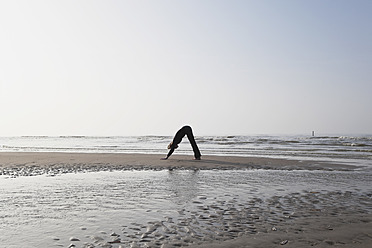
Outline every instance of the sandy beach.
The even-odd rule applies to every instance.
[[[114,153],[110,154],[94,153],[47,153],[39,152],[35,153],[25,152],[16,153],[12,152],[5,152],[0,154],[0,173],[4,174],[21,175],[27,175],[28,171],[31,175],[49,173],[63,173],[85,171],[94,171],[122,169],[130,170],[133,169],[151,169],[155,170],[168,169],[262,169],[295,170],[352,170],[358,167],[346,164],[334,164],[327,162],[300,160],[277,159],[256,157],[218,156],[203,156],[202,160],[198,161],[193,160],[192,157],[184,155],[174,155],[168,160],[159,160],[165,155],[133,154],[120,154]]]
[[[191,156],[173,156],[167,160],[160,160],[161,155],[72,153],[0,153],[0,169],[2,189],[2,232],[1,243],[8,247],[17,247],[21,244],[30,247],[200,247],[372,247],[372,189],[368,185],[372,172],[352,165],[324,163],[318,161],[277,159],[249,157],[203,156],[201,161],[192,160]],[[54,231],[41,239],[36,229],[49,228]],[[41,209],[46,213],[39,213],[35,223],[35,214],[28,214],[24,211],[37,212]],[[128,208],[128,200],[133,207]],[[79,224],[71,224],[77,219]]]

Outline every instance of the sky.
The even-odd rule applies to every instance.
[[[372,28],[372,1],[294,0],[277,1],[273,0],[160,0],[154,1],[98,0],[24,0],[0,1],[0,136],[37,135],[172,135],[183,125],[192,125],[195,135],[308,134],[314,131],[318,134],[372,134]]]

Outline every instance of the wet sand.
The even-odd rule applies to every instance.
[[[0,153],[0,174],[11,181],[21,177],[47,175],[51,182],[60,175],[84,172],[114,171],[107,177],[112,178],[113,185],[104,182],[94,191],[94,183],[85,185],[97,196],[102,191],[106,190],[100,198],[101,204],[110,204],[116,198],[117,202],[112,203],[116,210],[107,212],[106,218],[98,233],[85,223],[80,223],[79,231],[74,230],[71,236],[65,237],[63,232],[57,234],[54,247],[194,247],[198,248],[227,247],[350,247],[362,248],[372,247],[372,190],[366,184],[371,177],[353,171],[360,168],[352,165],[324,163],[317,161],[302,161],[264,158],[203,156],[202,161],[195,161],[189,156],[173,156],[167,161],[160,160],[161,155],[116,154],[34,153]],[[137,207],[140,214],[153,213],[153,220],[118,224],[112,219],[117,217],[119,205],[128,197],[122,195],[127,186],[119,187],[123,179],[114,182],[115,171],[156,171],[163,175],[165,170],[170,174],[167,180],[174,195],[172,200],[179,199],[174,210],[170,209],[161,211],[161,205]],[[154,194],[151,190],[161,184],[155,181],[149,183],[148,188],[137,188],[140,194],[148,192],[141,201],[151,200]],[[59,210],[80,213],[74,199],[70,203],[66,203],[67,209],[62,206],[56,206]],[[242,170],[248,175],[235,184],[227,185],[229,181],[223,182],[223,174],[229,175],[230,180],[237,179]],[[185,190],[191,183],[181,184],[189,179],[196,184],[190,190],[186,200],[181,197]],[[306,181],[307,176],[319,179],[323,186],[312,186],[311,181]],[[82,205],[92,198],[81,190]],[[323,190],[328,181],[335,183],[344,180],[341,184]],[[206,171],[199,176],[198,182],[194,182],[194,171]],[[65,186],[58,188],[59,197],[70,199],[63,194]],[[291,184],[286,184],[287,176],[299,178]],[[54,199],[47,200],[50,194],[46,193],[43,197],[44,204]],[[18,247],[5,238],[8,247]],[[265,194],[265,188],[270,188],[276,192]],[[161,192],[153,202],[161,202]],[[303,182],[302,186],[297,188],[290,186]],[[74,183],[76,179],[72,181],[62,178],[58,180]],[[25,201],[33,197],[28,192]],[[138,185],[144,185],[149,179],[146,179]],[[49,186],[51,191],[56,190],[55,186]],[[19,192],[25,193],[24,185]],[[209,174],[213,174],[210,179],[205,179]],[[17,194],[17,190],[12,189],[12,194]],[[150,173],[150,178],[158,176]],[[23,204],[17,203],[19,210]],[[96,203],[90,205],[91,208],[96,207]],[[297,170],[305,171],[298,175]],[[249,176],[251,170],[257,171]],[[216,181],[208,186],[212,179]],[[68,193],[75,193],[69,188]],[[198,187],[203,188],[199,193]]]
[[[252,235],[243,235],[235,239],[219,242],[218,241],[207,244],[197,245],[192,247],[199,248],[241,248],[250,247],[255,248],[278,247],[340,247],[367,248],[372,247],[372,215],[367,213],[364,214],[351,211],[341,211],[337,214],[318,213],[323,210],[317,210],[309,216],[298,216],[292,220],[284,221],[274,226],[266,225],[266,229],[262,230],[253,237]],[[304,208],[304,211],[313,212],[314,210],[310,208]],[[328,210],[335,211],[336,208],[330,205]]]

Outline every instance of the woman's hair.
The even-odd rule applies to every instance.
[[[168,149],[171,149],[173,147],[175,149],[179,148],[178,147],[178,145],[173,145],[173,142],[172,142],[168,145]]]

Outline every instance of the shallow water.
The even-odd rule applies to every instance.
[[[256,213],[262,217],[262,213],[253,211],[267,209],[271,204],[278,205],[280,196],[284,199],[295,199],[299,194],[303,195],[318,191],[324,199],[335,199],[326,204],[340,204],[344,206],[354,205],[362,211],[372,212],[371,193],[372,173],[367,171],[351,171],[347,172],[329,171],[283,171],[261,170],[234,170],[222,171],[216,170],[198,171],[188,170],[158,171],[147,170],[137,171],[91,172],[87,173],[65,174],[51,177],[45,175],[30,177],[9,178],[4,176],[0,177],[0,229],[1,233],[0,240],[2,247],[65,247],[72,243],[81,248],[84,243],[92,243],[92,236],[109,239],[112,232],[120,234],[123,243],[139,242],[140,246],[162,236],[161,242],[181,233],[185,225],[194,227],[194,239],[205,242],[214,235],[222,237],[219,233],[229,232],[233,236],[235,231],[227,231],[226,227],[237,226],[236,222],[229,222],[229,219],[250,215],[251,220]],[[259,230],[259,224],[248,222],[239,224],[239,230],[250,230],[253,234]],[[142,236],[151,223],[155,228],[162,227],[157,236]],[[71,242],[69,237],[77,237],[81,241]],[[293,204],[284,207],[288,209],[295,208]],[[265,217],[275,222],[277,218]],[[213,221],[213,217],[220,220]],[[112,247],[119,247],[114,243]],[[341,196],[343,203],[339,202]],[[292,213],[298,210],[292,209]]]

